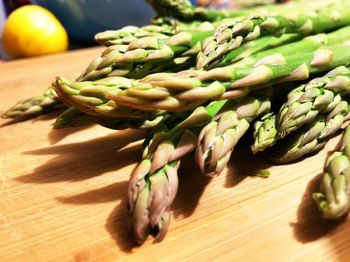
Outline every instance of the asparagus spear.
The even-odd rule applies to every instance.
[[[220,174],[229,160],[232,152],[240,139],[248,129],[251,121],[261,114],[270,110],[270,92],[266,92],[265,94],[256,94],[244,97],[238,101],[234,101],[229,109],[215,118],[201,130],[197,143],[196,156],[196,161],[199,165],[202,172],[208,176],[212,177]]]
[[[292,17],[282,16],[260,15],[240,21],[238,20],[226,22],[217,28],[214,36],[210,36],[203,42],[202,49],[197,58],[197,69],[208,68],[211,64],[216,63],[224,56],[231,51],[239,47],[244,42],[253,40],[264,35],[281,35],[285,33],[298,33],[304,35],[308,35],[318,33],[348,25],[350,24],[349,10],[350,4],[347,0],[334,0],[336,1],[327,2],[317,10],[305,15],[305,10],[294,13]]]
[[[179,39],[183,37],[187,34],[209,34],[215,25],[205,26],[202,32],[189,31],[180,33],[170,38],[162,33],[162,37],[155,35],[144,38],[138,38],[135,32],[134,38],[127,35],[120,41],[129,44],[111,46],[90,64],[80,78],[80,80],[87,80],[99,78],[109,75],[113,75],[126,76],[136,78],[140,78],[152,72],[159,72],[167,69],[178,70],[186,66],[190,67],[193,62],[194,57],[198,52],[198,45],[195,45],[190,52],[185,52],[184,57],[176,59],[177,55],[172,52],[161,55],[155,59],[148,59],[146,52],[162,54],[162,50],[157,50],[161,45],[157,46],[156,42],[161,42],[172,41],[171,39],[175,38]],[[308,38],[289,47],[284,47],[280,49],[274,49],[269,52],[263,52],[255,57],[245,60],[237,65],[250,66],[264,57],[280,53],[284,55],[289,55],[301,50],[315,50],[316,48],[326,44],[331,45],[350,38],[350,26],[345,28],[329,34],[323,34]],[[293,41],[301,36],[297,34],[288,34],[279,38],[269,36],[252,42],[232,51],[224,61],[220,64],[221,66],[256,53],[274,46]],[[180,49],[176,51],[183,52],[176,42],[175,47]],[[147,57],[138,56],[142,53]],[[163,50],[168,49],[163,46]]]
[[[197,53],[200,47],[200,43],[203,39],[212,34],[213,31],[206,31],[198,32],[191,31],[187,32],[181,32],[167,38],[157,36],[157,35],[145,37],[135,40],[126,45],[113,45],[109,47],[103,52],[101,56],[92,61],[90,64],[78,79],[80,81],[92,80],[104,77],[110,75],[126,76],[131,71],[135,70],[143,64],[141,63],[165,63],[168,61],[174,61],[175,58],[181,57],[185,60],[188,56],[190,57]]]
[[[111,52],[115,52],[116,57],[119,49],[126,50],[128,45],[134,41],[147,36],[153,36],[159,39],[167,39],[178,31],[188,30],[192,29],[196,31],[214,30],[210,23],[205,23],[193,22],[188,24],[176,22],[167,22],[160,25],[150,25],[143,27],[128,26],[119,30],[102,32],[96,35],[95,38],[100,43],[108,46],[113,45],[104,52],[102,56],[105,59],[111,59]],[[51,87],[41,95],[21,101],[4,113],[2,117],[9,118],[19,118],[35,116],[47,112],[51,111],[64,106],[62,102],[58,98],[53,88]],[[119,64],[119,74],[123,75],[127,71],[129,76],[135,78],[139,78],[151,72],[159,72],[168,68],[177,69],[179,70],[194,63],[194,60],[189,57],[182,60],[169,61],[166,65],[162,62],[156,63],[151,63],[133,68],[128,64]],[[101,64],[111,63],[105,60],[101,62],[99,57],[98,59],[91,62],[95,67],[97,62]],[[116,69],[113,73],[118,74]]]
[[[165,17],[169,16],[174,17],[180,20],[187,21],[199,20],[206,21],[219,21],[225,18],[230,18],[245,17],[253,13],[262,13],[285,14],[289,12],[294,12],[300,9],[307,10],[314,9],[318,7],[320,3],[318,2],[326,2],[324,1],[317,1],[317,3],[308,1],[305,3],[301,1],[290,2],[285,4],[275,4],[267,5],[260,7],[246,9],[234,10],[221,10],[211,9],[200,7],[194,7],[189,0],[146,0],[152,6],[159,16]]]
[[[341,95],[345,93],[349,93],[350,83],[350,72],[348,68],[340,67],[322,77],[311,80],[310,82],[295,89],[290,92],[286,103],[281,108],[277,117],[277,123],[278,137],[282,138],[297,129],[313,120],[319,112],[329,112],[338,104],[341,99]]]
[[[254,143],[251,147],[252,152],[255,154],[266,149],[268,147],[270,147],[274,145],[277,139],[276,138],[277,134],[276,123],[276,114],[272,112],[271,112],[264,114],[259,120],[254,123]]]
[[[271,51],[259,52],[260,51],[273,46],[293,41],[299,37],[297,34],[290,34],[278,39],[274,37],[266,37],[249,42],[238,49],[234,50],[227,58],[226,63],[248,56],[257,52],[259,53],[247,59],[243,59],[242,62],[235,63],[238,65],[243,65],[247,66],[252,65],[264,57],[272,55],[275,53],[280,53],[286,55],[291,54],[297,50],[309,48],[324,44],[332,44],[348,38],[350,33],[349,27],[347,27],[326,35],[323,34],[315,36],[285,47],[272,49]],[[58,107],[63,106],[52,88],[50,88],[41,96],[27,99],[24,104],[20,102],[3,115],[6,117],[17,118],[23,115],[22,111],[24,110],[24,114],[28,116],[41,114],[43,109],[45,113],[49,109],[55,110]],[[144,72],[162,71],[164,68],[162,63],[158,64],[153,64],[150,66],[143,66],[141,70],[134,70],[132,76],[137,78],[147,73]],[[44,101],[44,106],[38,106],[39,101]],[[178,64],[174,66],[180,69],[181,68]],[[188,60],[188,64],[192,62],[192,60]],[[186,66],[185,62],[182,66]]]
[[[115,92],[119,90],[119,88],[128,88],[134,80],[130,80],[125,78],[119,77],[107,78],[92,82],[90,81],[80,82],[70,81],[64,78],[59,77],[55,79],[52,85],[58,92],[59,97],[68,104],[89,115],[102,116],[127,120],[149,120],[165,113],[161,111],[144,111],[136,110],[127,107],[121,106],[110,100],[106,97],[107,91]]]
[[[339,151],[335,152],[327,158],[320,186],[319,192],[313,193],[313,197],[324,218],[329,219],[337,219],[347,214],[350,208],[349,182],[350,182],[349,176],[350,172],[350,125],[345,130],[341,141],[341,145]]]
[[[177,122],[164,120],[152,135],[151,139],[146,140],[146,145],[143,155],[143,159],[133,172],[130,181],[128,193],[129,201],[129,210],[131,218],[133,231],[137,242],[142,243],[150,233],[154,232],[156,241],[162,240],[166,233],[170,217],[170,206],[176,194],[177,188],[177,177],[176,172],[180,164],[180,158],[187,154],[195,149],[197,145],[197,141],[200,130],[215,117],[227,111],[227,108],[230,108],[238,102],[222,100],[213,102],[205,107],[197,107],[190,116],[178,124]],[[247,119],[269,107],[269,102],[265,93],[264,97],[257,95],[261,100],[248,97],[239,102],[240,106],[236,108],[240,116],[246,115]],[[169,128],[169,123],[175,127]],[[229,123],[231,119],[226,119]]]
[[[231,17],[239,17],[248,14],[248,10],[238,11],[229,11],[225,12],[217,10],[197,7],[194,7],[189,0],[146,0],[152,6],[159,16],[164,17],[174,17],[180,20],[188,21],[197,20],[211,21],[220,20],[224,18]]]
[[[126,45],[131,43],[131,42],[144,37],[152,36],[156,36],[161,39],[166,38],[175,34],[176,32],[175,26],[166,23],[161,25],[149,25],[141,27],[133,26],[127,26],[117,30],[109,30],[101,32],[95,35],[95,40],[102,45],[106,46],[117,45]]]
[[[128,205],[132,228],[137,242],[141,243],[146,239],[149,234],[155,235],[155,240],[160,241],[165,237],[170,220],[170,207],[174,199],[177,192],[177,170],[180,164],[180,158],[187,154],[195,149],[198,132],[201,126],[209,122],[222,108],[226,103],[226,101],[216,101],[205,107],[199,107],[189,116],[183,121],[178,124],[170,116],[170,122],[166,117],[158,126],[150,139],[147,139],[143,155],[143,159],[135,168],[131,176],[128,191]],[[175,127],[171,128],[172,124]]]
[[[141,28],[131,27],[115,31],[107,31],[96,36],[97,41],[103,42],[107,44],[118,44],[109,48],[99,57],[94,60],[81,76],[79,80],[89,80],[112,75],[127,76],[135,78],[139,78],[149,73],[159,71],[159,65],[163,66],[162,70],[169,69],[173,70],[177,68],[180,61],[186,60],[198,53],[199,44],[195,45],[190,51],[185,52],[187,48],[181,45],[190,38],[194,39],[192,44],[186,43],[188,49],[206,36],[212,34],[215,24],[207,23],[201,27],[201,32],[192,28],[197,22],[193,22],[188,25],[172,26],[168,24]],[[301,35],[295,34],[290,34],[281,38],[267,37],[266,39],[260,40],[255,44],[248,45],[238,50],[233,51],[230,55],[230,59],[223,62],[225,64],[233,60],[232,57],[236,60],[265,49],[275,45],[280,45],[297,39]],[[327,40],[312,39],[311,44],[314,42],[319,46]],[[346,38],[348,32],[344,30],[344,32],[337,34],[337,38]],[[174,60],[180,53],[183,58]],[[144,62],[147,65],[145,70],[141,70],[145,66]],[[307,43],[303,43],[303,47],[307,47]],[[179,32],[177,35],[173,36],[174,32]],[[187,33],[182,31],[188,29]],[[179,47],[179,39],[181,43]],[[149,64],[157,64],[154,66]]]
[[[285,143],[280,144],[279,150],[275,156],[273,156],[273,161],[277,163],[285,163],[297,160],[305,155],[315,152],[322,149],[328,141],[329,139],[333,137],[343,124],[349,117],[349,111],[350,109],[347,101],[343,100],[336,105],[336,107],[328,114],[320,114],[316,119],[299,131],[294,134],[293,133],[291,138],[287,137]]]
[[[118,104],[138,109],[147,110],[154,110],[183,111],[197,106],[213,99],[231,99],[243,96],[251,89],[260,88],[267,84],[271,84],[277,81],[282,82],[308,79],[309,75],[326,71],[341,65],[345,65],[349,63],[350,59],[350,46],[337,46],[333,47],[324,47],[313,52],[299,53],[294,55],[283,57],[279,56],[279,65],[274,58],[269,61],[266,59],[257,62],[257,66],[252,68],[236,68],[233,66],[229,66],[208,71],[183,71],[175,74],[165,73],[151,74],[141,80],[128,82],[132,84],[127,89],[121,88],[112,90],[104,89],[103,85],[98,88],[104,92],[104,96]],[[55,87],[60,95],[65,97],[68,102],[71,98],[69,92],[67,92],[57,83]],[[83,86],[84,82],[79,83]]]
[[[5,112],[2,116],[4,118],[27,118],[31,117],[48,112],[50,112],[56,109],[65,107],[63,106],[65,105],[61,103],[56,93],[52,87],[49,87],[42,95],[30,98],[23,101],[20,101],[12,107]]]
[[[95,40],[99,43],[104,46],[119,45],[127,45],[136,40],[146,37],[154,36],[160,39],[165,39],[170,37],[180,32],[187,31],[195,31],[197,32],[213,30],[215,25],[214,23],[198,21],[183,22],[176,20],[172,20],[164,18],[158,18],[152,20],[152,24],[141,27],[133,26],[126,26],[120,29],[116,30],[109,30],[98,33],[95,36]]]
[[[253,153],[256,153],[274,145],[279,139],[283,138],[290,133],[298,129],[304,125],[312,122],[311,126],[314,125],[315,118],[321,113],[328,113],[335,109],[342,99],[341,95],[348,93],[348,88],[350,81],[348,78],[349,69],[345,67],[341,66],[329,72],[323,77],[313,79],[306,84],[300,86],[294,89],[289,93],[287,102],[283,104],[278,114],[270,113],[265,116],[259,121],[255,122],[255,129],[254,133],[255,141],[252,147]],[[310,126],[305,129],[310,130]],[[316,123],[320,121],[319,119]]]
[[[324,33],[314,35],[306,37],[300,41],[296,41],[287,45],[283,45],[278,42],[283,40],[285,37],[288,44],[288,37],[294,38],[302,36],[295,34],[284,34],[280,37],[267,36],[245,43],[245,45],[252,45],[253,47],[247,50],[249,50],[257,48],[261,45],[270,44],[272,47],[275,43],[277,47],[273,48],[269,48],[259,49],[264,51],[253,53],[251,55],[237,62],[234,55],[237,51],[241,49],[244,45],[232,51],[220,62],[219,66],[224,66],[231,62],[235,62],[236,67],[252,66],[258,61],[264,58],[266,59],[270,57],[273,57],[279,54],[286,56],[292,55],[301,51],[303,52],[316,50],[316,49],[326,45],[330,46],[345,43],[347,43],[350,36],[350,26],[346,26],[332,32],[326,34]]]
[[[55,129],[70,128],[86,126],[94,124],[98,124],[111,129],[120,130],[128,128],[136,128],[147,129],[155,127],[162,120],[163,116],[158,116],[153,119],[148,120],[136,119],[135,120],[122,118],[114,118],[106,116],[99,116],[91,115],[84,113],[74,107],[70,107],[66,110],[58,117],[53,125],[54,130]]]
[[[252,41],[242,46],[241,48],[234,50],[230,56],[230,60],[227,60],[227,63],[243,58],[269,48],[291,42],[299,39],[299,35],[295,34],[287,34],[281,38],[271,37],[266,37]],[[53,93],[55,99],[50,104],[47,99],[45,102],[45,106],[37,107],[37,97],[31,98],[26,100],[24,105],[20,102],[5,114],[4,117],[17,118],[22,117],[22,112],[24,107],[26,116],[39,115],[47,111],[54,110],[58,107],[65,105],[59,100],[52,87],[50,89],[38,98],[47,97],[47,94]],[[133,78],[139,78],[144,75],[154,72],[160,72],[170,67],[174,70],[179,70],[183,68],[185,69],[190,67],[194,63],[194,59],[189,58],[185,61],[170,61],[167,63],[155,63],[145,64],[141,67],[134,68],[134,70],[128,72],[127,75]],[[96,38],[104,39],[100,41],[106,41],[105,44],[109,41],[119,41],[117,35],[118,35],[117,31],[102,33]],[[136,30],[134,36],[130,36],[126,33],[124,39],[120,33],[120,35],[122,42],[126,43],[132,39],[132,41],[140,36],[136,29],[131,26],[120,31]],[[30,110],[33,106],[36,110]],[[18,110],[19,107],[22,110]]]
[[[189,24],[177,23],[172,26],[167,24],[148,26],[142,28],[130,27],[115,31],[107,31],[96,35],[96,40],[106,45],[117,44],[111,46],[99,57],[92,61],[79,80],[91,80],[111,75],[126,76],[136,78],[140,78],[145,75],[150,73],[159,71],[159,66],[162,65],[162,70],[179,70],[183,62],[189,60],[189,67],[193,62],[200,49],[199,43],[205,38],[213,33],[216,23],[203,23],[195,27],[199,23],[195,21]],[[246,46],[234,52],[231,56],[242,58],[275,45],[280,45],[300,38],[298,34],[290,34],[279,39],[265,39],[255,44]]]

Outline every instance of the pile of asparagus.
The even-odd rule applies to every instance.
[[[343,132],[342,142],[338,152],[333,153],[327,160],[320,188],[313,196],[324,218],[335,219],[344,216],[350,209],[350,144],[350,127],[346,127],[350,114],[350,0],[299,1],[287,4],[273,5],[237,11],[223,11],[194,7],[186,0],[147,0],[159,14],[149,25],[142,27],[130,26],[97,34],[95,40],[106,47],[102,54],[91,62],[83,73],[74,81],[58,76],[43,95],[20,102],[4,113],[4,117],[22,119],[64,107],[68,108],[56,120],[54,128],[83,126],[95,123],[112,129],[143,128],[149,131],[144,141],[142,157],[131,175],[128,191],[128,208],[133,232],[138,243],[142,243],[150,233],[159,242],[166,234],[170,219],[171,205],[176,195],[178,187],[177,171],[184,156],[194,152],[195,160],[203,174],[212,177],[219,175],[228,163],[237,143],[246,133],[253,136],[252,152],[257,153],[269,149],[271,160],[277,163],[286,163],[298,160],[322,149],[329,139]]]

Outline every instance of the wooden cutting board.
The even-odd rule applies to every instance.
[[[318,186],[323,164],[328,151],[333,149],[339,138],[333,139],[321,153],[295,164],[269,167],[269,162],[263,157],[251,156],[247,142],[240,144],[232,156],[228,169],[220,176],[211,180],[207,179],[200,174],[191,157],[186,158],[180,169],[180,188],[173,207],[172,221],[167,238],[157,245],[149,238],[143,246],[135,246],[127,226],[126,211],[126,193],[129,175],[141,155],[140,139],[146,134],[136,130],[114,131],[98,126],[74,129],[52,130],[51,125],[58,114],[49,114],[26,122],[9,124],[5,119],[0,121],[0,261],[110,261],[119,260],[142,261],[216,261],[345,261],[350,259],[350,222],[331,223],[321,219],[310,195]],[[0,63],[0,113],[19,100],[43,92],[54,76],[72,76],[82,71],[91,59],[98,55],[102,49],[94,48],[63,54],[4,63]],[[267,179],[251,176],[256,170],[268,167],[272,175]]]

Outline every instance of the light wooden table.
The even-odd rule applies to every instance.
[[[297,164],[270,167],[271,176],[267,179],[247,175],[258,169],[268,167],[268,162],[262,158],[250,155],[248,147],[242,144],[236,150],[225,173],[211,181],[201,176],[191,157],[185,160],[180,170],[180,188],[174,204],[172,222],[166,239],[159,244],[153,244],[151,238],[141,247],[135,246],[127,227],[126,214],[126,192],[129,174],[140,157],[140,139],[144,136],[144,132],[129,130],[117,132],[97,126],[76,129],[52,130],[51,126],[57,113],[20,123],[6,125],[7,121],[0,119],[0,203],[0,261],[109,261],[120,260],[143,261],[205,261],[210,260],[229,261],[350,261],[350,221],[335,224],[321,220],[310,195],[318,186],[319,178],[327,151],[334,149],[337,139],[333,139],[322,152]],[[0,108],[2,112],[18,100],[42,92],[56,75],[71,76],[82,71],[91,59],[98,55],[101,49],[94,48],[64,54],[4,63],[0,64]]]

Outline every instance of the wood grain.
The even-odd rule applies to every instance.
[[[263,157],[251,156],[246,140],[238,146],[231,159],[228,169],[220,177],[210,180],[201,176],[191,157],[186,158],[180,170],[180,188],[173,207],[172,221],[168,235],[162,243],[154,244],[150,238],[143,246],[135,246],[127,226],[125,202],[128,176],[141,155],[140,140],[145,134],[137,130],[113,131],[97,126],[76,129],[52,130],[51,125],[57,113],[20,123],[8,124],[4,119],[0,121],[0,261],[180,261],[345,261],[350,259],[350,221],[332,223],[321,220],[310,195],[318,186],[324,160],[327,154],[336,145],[338,138],[332,140],[321,153],[294,164],[269,167],[269,162]],[[0,64],[0,112],[19,100],[43,91],[56,75],[72,76],[82,71],[89,61],[102,50],[94,48],[57,55]],[[259,169],[268,167],[272,175],[267,179],[249,176]]]

